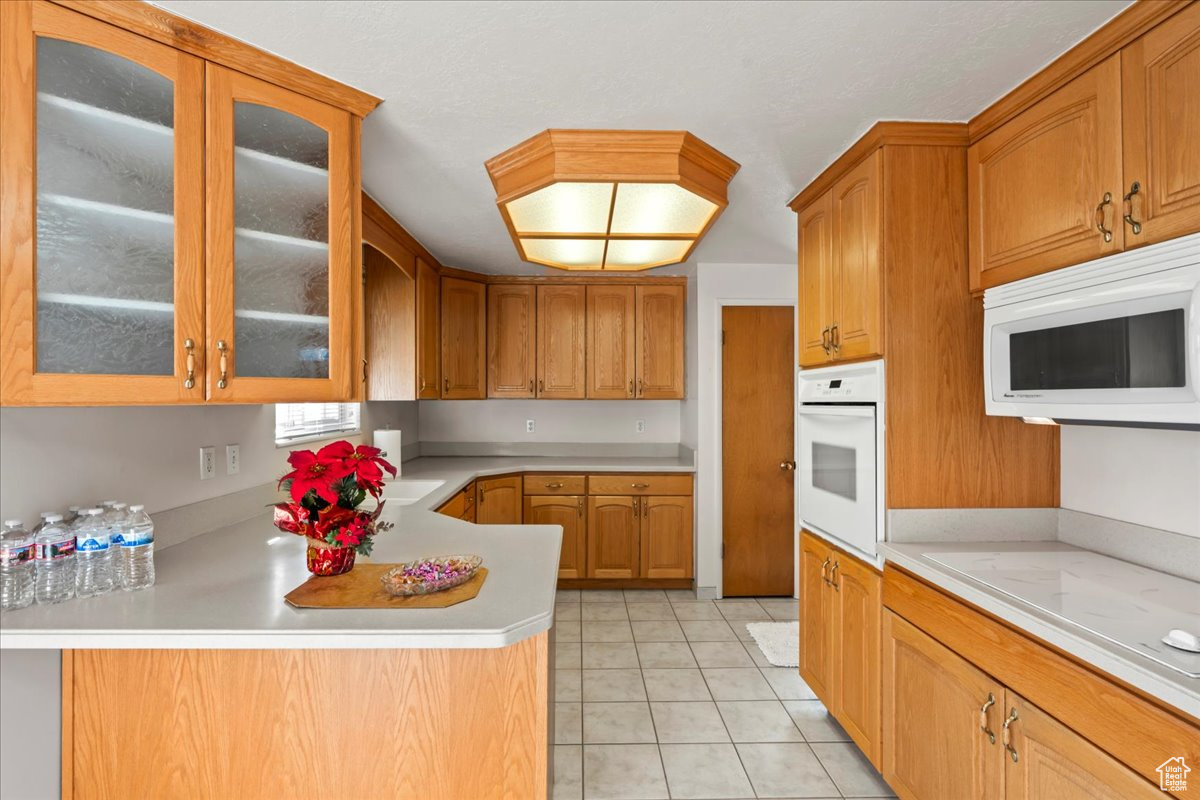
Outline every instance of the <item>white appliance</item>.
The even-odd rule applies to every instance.
[[[986,412],[992,415],[1139,426],[1200,429],[1200,234],[1194,234],[993,288],[984,293],[984,357]]]
[[[877,560],[877,545],[884,535],[884,377],[883,360],[803,370],[798,373],[797,468],[799,517],[803,526],[867,556],[871,561]]]

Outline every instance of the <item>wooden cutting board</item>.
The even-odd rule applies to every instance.
[[[350,572],[341,575],[324,577],[313,576],[284,596],[287,603],[298,608],[442,608],[470,600],[477,596],[489,571],[482,566],[470,580],[454,588],[431,594],[399,597],[388,594],[380,583],[381,576],[397,564],[357,563]]]

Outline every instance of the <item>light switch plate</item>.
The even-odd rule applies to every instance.
[[[200,478],[202,481],[214,478],[216,473],[215,458],[215,446],[204,446],[200,448]]]
[[[226,475],[233,475],[238,474],[240,470],[240,445],[236,444],[230,444],[226,446]]]

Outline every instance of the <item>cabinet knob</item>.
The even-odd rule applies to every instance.
[[[187,338],[184,342],[184,346],[186,353],[186,375],[184,383],[184,388],[189,390],[195,387],[195,360],[194,351],[195,343],[193,339]]]
[[[228,382],[228,369],[227,358],[231,350],[227,342],[223,340],[217,340],[216,346],[220,354],[219,361],[219,378],[217,384],[217,389],[223,389],[227,388]]]

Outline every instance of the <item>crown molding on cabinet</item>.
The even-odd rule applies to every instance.
[[[410,260],[393,251],[397,245],[408,249],[412,255],[422,259],[441,273],[445,270],[440,261],[364,190],[361,195],[362,211],[362,240],[385,254],[407,274],[409,268],[415,270],[415,265],[408,264]],[[415,274],[409,274],[408,278],[415,278]]]
[[[346,110],[359,117],[365,117],[380,103],[381,99],[256,47],[146,3],[115,0],[51,0],[59,5],[229,68],[252,75]]]
[[[573,284],[602,285],[606,283],[619,284],[654,285],[687,285],[687,276],[638,276],[627,273],[583,273],[561,276],[537,276],[499,275],[474,272],[452,267],[441,267],[439,271],[442,276],[458,278],[488,284],[517,284],[562,285]]]

